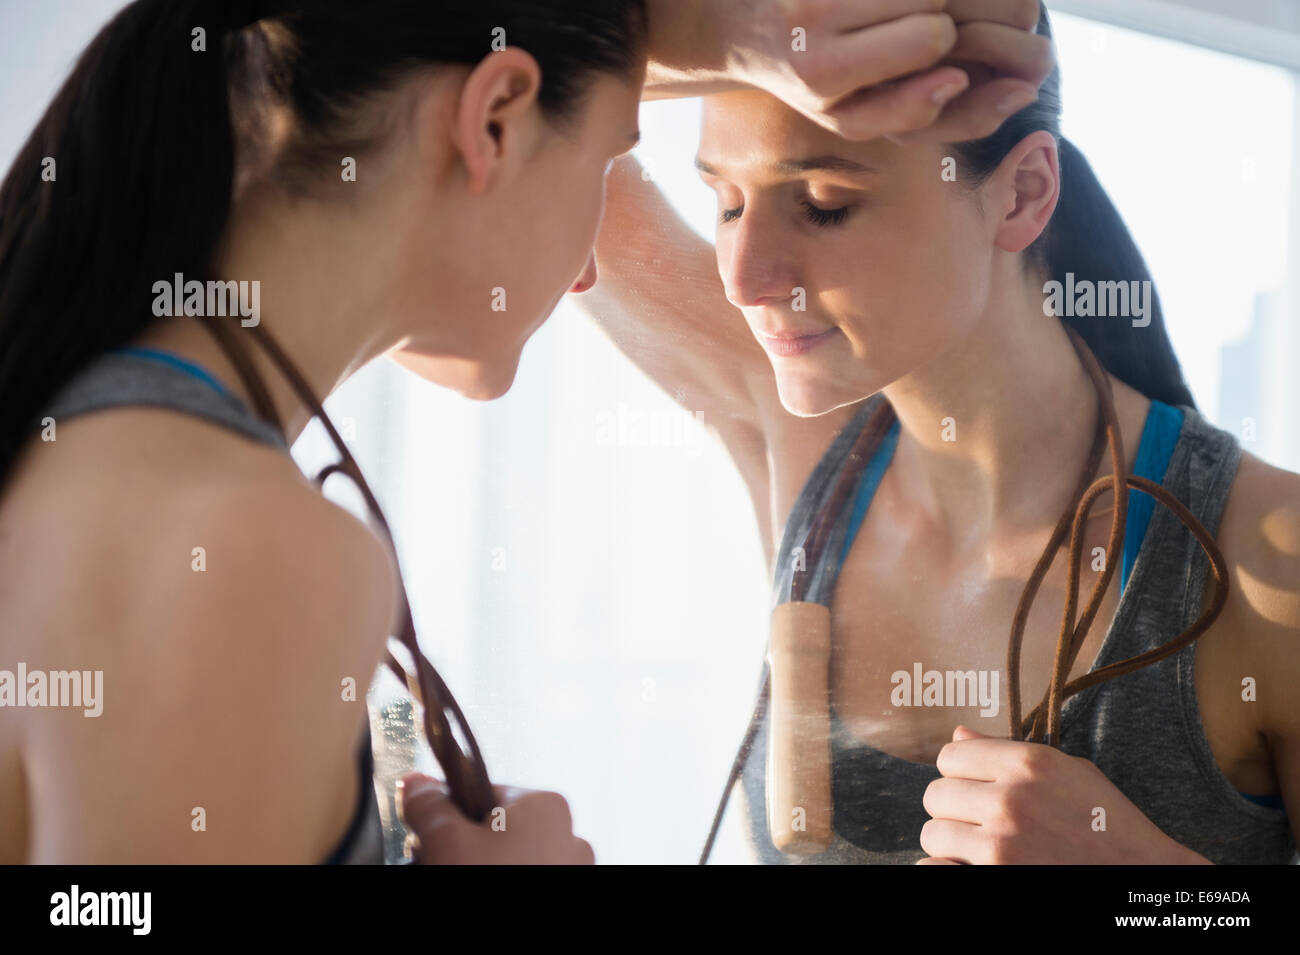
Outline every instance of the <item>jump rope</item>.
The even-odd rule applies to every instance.
[[[1010,739],[1060,746],[1063,701],[1087,688],[1159,662],[1190,645],[1207,630],[1225,606],[1228,592],[1227,566],[1213,538],[1190,510],[1160,484],[1128,472],[1109,379],[1080,335],[1066,327],[1069,338],[1096,391],[1100,408],[1093,444],[1078,483],[1024,589],[1013,618],[1007,659]],[[757,732],[771,710],[765,784],[768,826],[775,848],[792,855],[811,855],[827,850],[832,840],[834,806],[831,793],[829,674],[831,655],[830,604],[808,600],[815,573],[821,564],[837,520],[897,417],[886,401],[864,425],[826,502],[814,519],[804,545],[805,561],[794,570],[789,600],[774,607],[761,690],[720,799],[698,863],[707,863],[732,791],[749,758]],[[1207,608],[1189,628],[1159,647],[1066,681],[1111,581],[1123,546],[1129,487],[1145,493],[1169,508],[1194,536],[1209,559],[1215,587]],[[1069,538],[1066,596],[1050,683],[1041,702],[1021,719],[1020,655],[1027,619],[1037,592],[1067,534]],[[1114,492],[1114,507],[1105,563],[1082,615],[1076,624],[1085,523],[1093,504],[1106,491]],[[1093,482],[1107,444],[1113,473]]]
[[[1210,627],[1227,601],[1227,566],[1212,536],[1184,504],[1157,483],[1128,472],[1109,379],[1077,332],[1065,329],[1096,390],[1101,408],[1093,444],[1078,484],[1024,590],[1013,620],[1008,653],[1009,733],[1012,740],[1040,742],[1059,748],[1061,711],[1064,700],[1089,687],[1154,664],[1189,646]],[[763,683],[749,725],[734,760],[699,862],[708,861],[731,792],[747,761],[758,729],[770,707],[771,723],[766,782],[769,825],[775,846],[785,853],[805,855],[822,851],[830,844],[833,818],[830,778],[829,675],[831,651],[829,606],[807,601],[811,570],[795,569],[789,600],[775,607]],[[1209,559],[1215,586],[1209,605],[1190,627],[1160,647],[1066,681],[1110,583],[1124,535],[1129,487],[1142,491],[1168,507],[1192,533]],[[445,776],[452,801],[468,819],[479,823],[487,819],[496,798],[479,746],[458,703],[419,645],[391,530],[362,472],[304,377],[266,329],[259,324],[247,330],[326,431],[341,460],[319,471],[313,480],[319,490],[335,472],[347,476],[361,492],[371,519],[392,553],[401,599],[396,636],[414,660],[412,673],[388,651],[384,664],[404,683],[422,708],[425,737]],[[1042,701],[1021,720],[1020,651],[1028,615],[1038,590],[1067,534],[1069,538],[1066,597],[1051,680]],[[853,445],[849,460],[857,465],[842,470],[826,505],[815,518],[805,546],[806,568],[818,567],[836,520],[896,417],[886,401],[871,417]],[[1096,500],[1109,489],[1115,493],[1115,503],[1105,565],[1081,618],[1075,623],[1086,518]],[[236,370],[252,398],[256,413],[288,439],[270,396],[239,335],[220,322],[203,322]],[[1092,483],[1107,444],[1113,473]],[[802,810],[801,827],[794,826],[795,808]]]

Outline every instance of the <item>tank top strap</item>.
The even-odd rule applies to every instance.
[[[872,415],[886,399],[878,393],[866,400],[860,409],[835,437],[807,480],[791,509],[776,557],[773,588],[773,607],[789,601],[795,571],[804,567],[803,547],[809,539],[815,520],[825,507],[833,489],[836,479],[847,464],[855,442]],[[827,557],[818,566],[807,568],[810,573],[808,592],[812,594],[828,594],[833,592],[835,578],[838,574],[840,562]],[[845,508],[836,518],[823,554],[839,556],[844,548],[855,508]]]
[[[235,395],[219,390],[202,377],[183,367],[179,362],[157,360],[153,353],[135,349],[106,353],[97,357],[64,385],[46,407],[45,415],[56,421],[104,409],[143,405],[171,409],[206,419],[257,441],[288,452],[284,438],[274,427],[259,418]]]
[[[1184,412],[1179,408],[1157,400],[1152,400],[1131,472],[1159,484],[1163,483],[1182,431]],[[1155,508],[1155,500],[1141,491],[1130,491],[1126,520],[1126,533],[1124,542],[1120,584],[1121,592],[1126,586]]]
[[[1139,492],[1130,491],[1130,504],[1139,497],[1151,502],[1146,532],[1136,543],[1129,577],[1108,633],[1094,663],[1094,668],[1132,657],[1164,644],[1192,624],[1201,611],[1203,589],[1210,571],[1209,561],[1194,537],[1173,512]],[[1165,489],[1181,501],[1213,536],[1217,530],[1242,453],[1235,436],[1212,425],[1192,407],[1180,406],[1181,426],[1161,482]],[[1195,642],[1173,658],[1108,683],[1090,687],[1065,702],[1062,717],[1077,718],[1103,690],[1109,695],[1119,688],[1132,688],[1167,671],[1181,658],[1191,661]]]

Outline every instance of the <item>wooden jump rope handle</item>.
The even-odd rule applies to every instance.
[[[771,705],[767,759],[768,825],[774,845],[782,852],[800,855],[821,852],[830,844],[833,811],[829,714],[830,610],[818,603],[794,602],[781,604],[773,610],[769,656],[771,680]]]

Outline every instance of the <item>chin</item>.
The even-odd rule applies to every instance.
[[[520,357],[517,352],[512,358],[489,362],[459,357],[435,356],[406,351],[392,355],[399,364],[430,382],[455,392],[468,399],[478,401],[492,401],[504,396],[512,387],[516,377]]]
[[[499,399],[508,393],[513,386],[518,371],[518,356],[515,360],[494,365],[480,365],[472,379],[457,389],[465,398],[477,401],[491,401]]]
[[[819,417],[842,407],[864,400],[871,393],[846,393],[844,389],[828,387],[824,380],[815,375],[778,375],[777,380],[778,395],[785,410],[792,415],[805,418]]]

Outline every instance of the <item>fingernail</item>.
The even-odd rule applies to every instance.
[[[1005,115],[1010,115],[1021,110],[1037,100],[1037,95],[1024,91],[1018,91],[1007,96],[998,104],[998,110]]]
[[[931,93],[931,101],[939,106],[954,98],[966,89],[968,84],[960,81],[955,81],[938,87]]]
[[[439,781],[425,775],[416,773],[409,773],[405,776],[398,779],[395,785],[395,800],[399,813],[405,800],[414,794],[421,793],[429,789],[438,789],[442,787]]]

